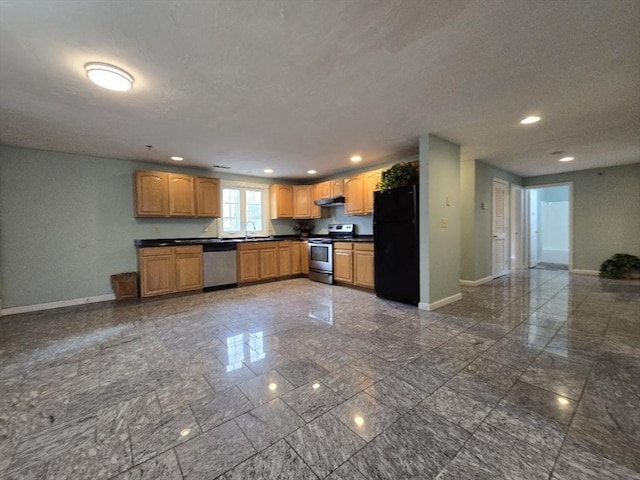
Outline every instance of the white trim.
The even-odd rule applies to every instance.
[[[493,280],[492,275],[473,281],[471,280],[462,280],[462,278],[459,282],[461,286],[468,286],[475,287],[489,282]]]
[[[73,299],[46,303],[30,305],[16,307],[12,307],[0,310],[0,316],[10,315],[24,313],[46,310],[79,305],[115,300],[115,294],[106,294],[104,295]]]
[[[432,303],[420,302],[419,301],[418,308],[422,310],[432,311],[454,302],[462,299],[462,293],[457,293],[457,294],[444,298]]]
[[[574,269],[570,269],[569,272],[574,274],[593,275],[599,275],[599,271],[597,270]]]

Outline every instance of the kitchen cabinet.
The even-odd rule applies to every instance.
[[[312,202],[311,195],[311,185],[304,185],[302,186],[292,186],[293,196],[293,218],[300,219],[307,219],[311,218],[311,206]]]
[[[147,297],[184,291],[199,290],[203,289],[203,269],[202,248],[201,244],[192,246],[170,247],[161,247],[139,248],[138,257],[141,297]]]
[[[332,197],[343,196],[345,195],[344,190],[344,179],[340,178],[342,179],[334,179],[330,181],[329,180],[330,188],[330,196]]]
[[[334,242],[334,280],[339,283],[353,285],[370,289],[374,289],[374,256],[373,243],[365,242]]]
[[[249,242],[238,244],[238,283],[243,283],[274,278],[278,277],[278,242]]]
[[[274,184],[270,186],[271,214],[271,219],[293,218],[293,189],[291,185],[286,185]]]
[[[348,242],[334,242],[334,281],[353,284],[353,253],[352,244]]]
[[[136,192],[135,216],[142,217],[165,217],[169,215],[169,174],[164,172],[144,171],[135,171],[135,188]]]
[[[320,195],[320,184],[316,184],[311,186],[311,196],[310,213],[311,213],[309,218],[313,219],[322,218],[322,208],[314,204],[315,200],[322,198]]]
[[[200,177],[196,177],[196,217],[203,217],[220,218],[220,180],[216,178]]]
[[[314,200],[330,198],[332,196],[331,191],[331,181],[326,181],[315,185],[317,189],[317,196]]]
[[[191,217],[195,217],[195,180],[193,176],[171,173],[169,176],[169,216]]]
[[[302,251],[301,247],[303,242],[297,241],[290,242],[291,275],[297,275],[301,273],[302,263]]]
[[[345,214],[350,215],[364,215],[364,178],[363,174],[359,174],[345,179],[344,182],[345,204]]]
[[[290,241],[279,241],[278,244],[278,276],[288,276],[292,274],[292,252],[291,248],[292,242]]]
[[[383,169],[373,170],[375,171],[364,172],[364,196],[363,200],[364,208],[364,213],[369,214],[373,213],[373,208],[374,196],[373,192],[377,190],[377,184],[380,182]]]
[[[197,177],[175,173],[146,171],[136,171],[134,175],[135,181],[135,217],[210,217],[215,218],[220,216],[220,193],[219,178]]]
[[[354,266],[354,284],[361,287],[372,289],[374,288],[374,247],[373,243],[354,243],[354,250],[353,254]]]
[[[300,253],[301,257],[301,273],[307,275],[309,274],[309,241],[301,241],[301,249]]]

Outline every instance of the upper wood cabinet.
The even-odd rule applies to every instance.
[[[330,196],[332,197],[341,196],[345,195],[344,190],[344,179],[334,179],[329,181],[330,187]]]
[[[310,212],[311,214],[309,218],[316,219],[322,217],[322,208],[318,206],[314,203],[316,199],[317,200],[321,198],[319,192],[321,184],[316,184],[311,186],[311,197]]]
[[[345,201],[345,213],[348,215],[364,215],[364,174],[359,174],[348,178],[344,179]]]
[[[311,218],[311,206],[312,202],[311,198],[311,186],[307,185],[302,186],[293,186],[293,218],[300,219],[307,219]]]
[[[286,185],[274,184],[270,186],[271,208],[270,214],[272,219],[289,218],[293,218],[293,189],[291,185]]]
[[[135,185],[136,193],[135,198],[136,202],[135,207],[135,215],[140,217],[144,216],[149,217],[164,217],[169,215],[169,174],[165,172],[141,171],[135,171]]]
[[[196,177],[196,215],[199,217],[209,217],[216,218],[220,217],[220,180],[216,178],[200,177]]]
[[[169,176],[169,216],[191,217],[195,217],[195,180],[193,176],[171,173]]]
[[[332,196],[331,189],[331,181],[326,181],[315,185],[317,188],[317,193],[318,197],[313,199],[315,200],[327,198],[329,198]]]
[[[219,180],[215,178],[201,177],[165,172],[143,171],[136,171],[134,175],[135,181],[135,216],[140,217],[214,217],[220,217],[220,189]]]
[[[373,170],[375,171],[364,172],[364,214],[371,214],[373,211],[373,205],[374,197],[373,192],[377,190],[377,184],[380,182],[383,169]]]

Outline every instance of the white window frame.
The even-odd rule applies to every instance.
[[[224,232],[224,220],[222,216],[219,220],[218,236],[224,238],[244,237],[247,234],[246,229],[247,222],[246,217],[246,197],[245,192],[249,190],[262,192],[262,225],[256,225],[256,231],[249,234],[254,237],[265,236],[269,235],[269,184],[257,184],[242,182],[221,180],[220,191],[220,197],[221,207],[224,211],[223,192],[224,188],[241,190],[240,200],[241,222],[241,230],[237,232]]]

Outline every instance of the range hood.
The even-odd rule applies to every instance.
[[[334,206],[343,205],[345,204],[345,197],[343,196],[338,196],[330,198],[315,200],[314,202],[316,206],[325,207],[330,207]]]

